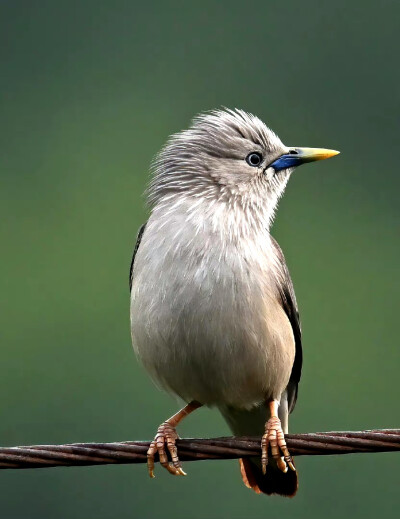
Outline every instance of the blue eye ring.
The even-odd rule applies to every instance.
[[[263,158],[261,154],[257,152],[252,152],[247,155],[246,160],[247,164],[252,167],[259,167],[262,162]]]

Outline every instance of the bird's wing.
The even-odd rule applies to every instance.
[[[279,245],[274,238],[271,237],[272,243],[279,261],[280,271],[280,278],[277,284],[282,306],[291,324],[295,341],[295,357],[289,382],[287,387],[288,407],[289,413],[293,411],[296,403],[298,391],[298,385],[301,377],[302,363],[302,351],[301,328],[299,313],[293,285],[283,253]]]
[[[132,286],[133,274],[135,257],[137,253],[146,225],[146,223],[139,228],[134,248],[130,266],[129,281],[129,286],[131,292]]]

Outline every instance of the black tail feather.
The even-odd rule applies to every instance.
[[[252,458],[244,458],[239,460],[243,481],[247,487],[252,489],[257,493],[271,495],[275,494],[288,497],[294,497],[298,488],[298,479],[297,472],[290,469],[285,473],[278,469],[274,460],[270,459],[267,467],[267,471],[264,476],[259,461]]]

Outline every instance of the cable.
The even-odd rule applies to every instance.
[[[108,443],[80,443],[60,445],[41,445],[14,447],[0,447],[0,469],[42,468],[60,466],[79,466],[112,464],[145,463],[149,442],[139,441]],[[286,441],[292,455],[324,455],[400,451],[400,429],[386,429],[355,432],[334,432],[299,434],[286,434]],[[248,437],[226,437],[209,439],[181,439],[176,442],[181,461],[191,461],[211,459],[230,459],[248,456],[260,456],[260,438]]]

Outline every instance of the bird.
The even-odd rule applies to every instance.
[[[172,475],[186,475],[179,459],[176,427],[184,418],[202,406],[213,407],[220,411],[234,435],[261,436],[261,457],[240,458],[240,470],[244,484],[259,494],[294,496],[299,488],[297,471],[284,437],[288,432],[288,417],[295,407],[302,368],[302,344],[300,318],[293,285],[282,250],[270,233],[278,203],[292,174],[300,164],[328,158],[338,154],[336,150],[285,146],[276,134],[257,117],[240,109],[221,108],[197,115],[187,129],[171,136],[153,161],[147,195],[150,214],[147,222],[140,228],[134,249],[129,276],[131,333],[134,350],[156,384],[185,403],[183,408],[160,425],[147,453],[148,473],[153,478],[157,454],[161,465]]]

